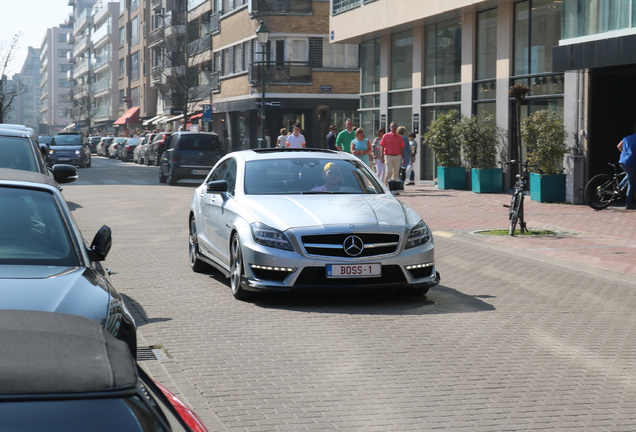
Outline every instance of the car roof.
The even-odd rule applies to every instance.
[[[58,185],[52,176],[49,176],[41,173],[23,170],[7,168],[0,168],[0,182],[21,182],[47,185],[57,189]]]
[[[3,126],[7,126],[3,124],[0,124],[0,135],[16,137],[21,137],[34,138],[34,135],[30,133],[27,129],[13,128],[8,128]]]
[[[2,310],[0,314],[0,346],[6,347],[0,357],[0,398],[4,395],[22,395],[99,392],[129,388],[133,388],[137,385],[138,379],[136,364],[126,343],[117,339],[102,327],[99,322],[83,317],[69,314],[35,311]]]
[[[236,155],[246,161],[255,160],[288,158],[302,159],[311,158],[342,160],[359,160],[357,157],[345,152],[326,149],[314,148],[263,148],[261,149],[251,149],[238,151],[228,154],[228,156]]]
[[[202,131],[198,132],[192,131],[176,131],[178,132],[173,132],[170,134],[175,135],[211,135],[218,136],[218,134],[214,132],[208,132]]]

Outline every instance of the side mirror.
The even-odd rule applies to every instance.
[[[43,157],[45,158],[48,156],[49,152],[49,148],[46,144],[42,144],[41,146],[40,144],[40,151]]]
[[[220,193],[227,192],[228,188],[228,182],[225,180],[217,180],[215,181],[211,181],[207,183],[206,188],[206,192],[209,193]]]
[[[107,225],[103,225],[98,231],[95,236],[91,244],[89,251],[89,255],[92,261],[103,261],[106,257],[112,245],[112,233],[111,229]]]
[[[72,165],[64,164],[55,164],[51,169],[54,178],[56,182],[61,184],[75,182],[78,178],[78,171],[76,167]]]

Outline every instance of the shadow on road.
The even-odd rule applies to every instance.
[[[123,294],[122,295],[136,323],[137,327],[140,327],[144,325],[158,322],[162,322],[171,321],[173,318],[149,318],[146,313],[142,305],[132,298],[127,295]]]
[[[430,290],[426,296],[416,296],[401,292],[371,292],[367,291],[342,293],[325,292],[317,293],[256,293],[250,303],[262,308],[287,310],[291,311],[313,313],[332,313],[370,315],[412,315],[485,312],[495,310],[494,306],[480,299],[489,296],[469,296],[449,287],[438,285]]]

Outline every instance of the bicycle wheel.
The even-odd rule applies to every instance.
[[[585,202],[593,209],[600,210],[607,207],[617,198],[619,194],[615,194],[614,182],[613,177],[607,174],[599,174],[590,179],[585,186],[584,195]]]
[[[510,207],[510,218],[509,235],[512,236],[514,235],[515,228],[518,220],[520,203],[522,198],[518,192],[515,192],[512,199]]]

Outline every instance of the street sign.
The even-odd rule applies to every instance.
[[[212,117],[212,105],[210,104],[202,104],[203,113],[202,118],[203,119],[211,119]]]

